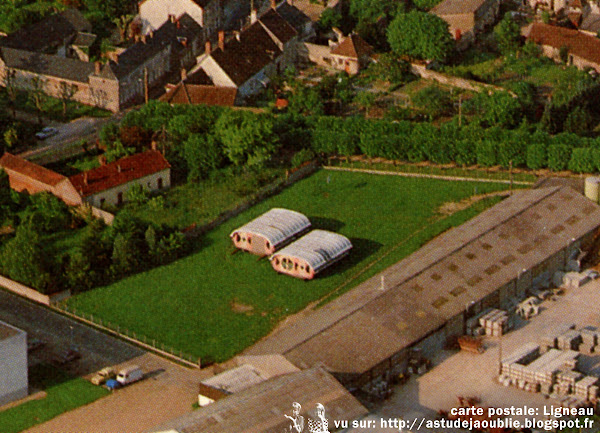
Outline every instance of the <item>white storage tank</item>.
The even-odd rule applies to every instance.
[[[587,177],[585,180],[585,184],[584,191],[586,197],[596,203],[600,202],[599,201],[600,177]]]

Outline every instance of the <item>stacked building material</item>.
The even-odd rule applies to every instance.
[[[479,318],[479,323],[482,328],[485,329],[485,334],[488,336],[501,336],[506,333],[509,329],[509,316],[507,312],[502,310],[497,309],[493,309]]]
[[[582,400],[589,401],[595,401],[598,396],[598,377],[592,376],[585,376],[576,382],[574,388],[574,393],[576,397]]]
[[[578,350],[580,345],[582,341],[581,332],[571,329],[557,337],[557,348],[563,350]]]
[[[588,282],[590,279],[588,274],[576,272],[567,272],[563,277],[563,279],[561,287],[568,289],[576,289]]]
[[[565,371],[557,374],[557,382],[553,390],[558,394],[563,395],[567,395],[575,393],[575,383],[583,377],[583,374],[575,371]]]
[[[501,361],[501,375],[505,375],[511,379],[521,379],[524,366],[531,362],[539,356],[539,346],[534,343],[530,343],[524,346],[523,346],[516,352]]]
[[[579,346],[578,350],[583,353],[590,354],[594,353],[596,351],[596,347],[598,343],[598,331],[594,328],[595,329],[589,328],[584,328],[580,330],[581,338],[582,342]]]

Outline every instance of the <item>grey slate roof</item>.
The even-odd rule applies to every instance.
[[[88,83],[88,77],[94,72],[94,64],[73,59],[21,50],[5,47],[0,47],[0,56],[8,68],[22,70],[81,83]]]

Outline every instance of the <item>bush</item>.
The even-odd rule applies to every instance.
[[[540,169],[545,167],[547,163],[547,143],[536,143],[528,146],[527,149],[527,167],[534,170]]]
[[[497,148],[496,143],[490,140],[484,140],[476,144],[477,163],[482,166],[486,167],[493,166],[497,164]]]
[[[576,148],[572,150],[571,158],[568,163],[569,170],[578,173],[591,173],[597,170],[598,164],[600,161],[600,155],[598,150],[588,147],[586,148]]]
[[[548,147],[548,168],[553,171],[561,171],[566,169],[571,157],[571,151],[570,147],[564,144],[553,144]]]
[[[296,169],[306,162],[313,160],[315,156],[314,152],[310,149],[305,148],[295,153],[291,160],[291,166]]]
[[[432,117],[436,118],[443,115],[451,113],[453,108],[453,103],[450,92],[446,91],[437,86],[433,85],[419,90],[412,99],[413,104]]]

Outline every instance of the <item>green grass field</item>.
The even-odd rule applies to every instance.
[[[451,182],[418,178],[407,178],[321,170],[206,234],[198,252],[173,263],[73,297],[67,303],[87,315],[92,314],[116,325],[201,358],[221,361],[229,358],[269,332],[283,317],[300,310],[313,301],[339,294],[412,252],[429,239],[450,227],[461,223],[499,199],[489,200],[445,218],[435,211],[445,202],[458,201],[471,195],[507,189],[506,185],[489,183]],[[236,253],[228,236],[231,231],[273,207],[283,207],[300,211],[309,217],[314,227],[336,231],[350,238],[354,246],[350,256],[310,282],[275,273],[267,260],[245,253]],[[366,272],[360,272],[375,262]]]
[[[30,401],[10,409],[0,412],[0,432],[5,433],[16,433],[49,420],[63,413],[92,402],[108,394],[108,390],[95,386],[81,378],[73,378],[60,370],[48,365],[36,365],[29,368],[29,374],[30,386],[35,389],[47,391],[47,396],[43,399]]]

